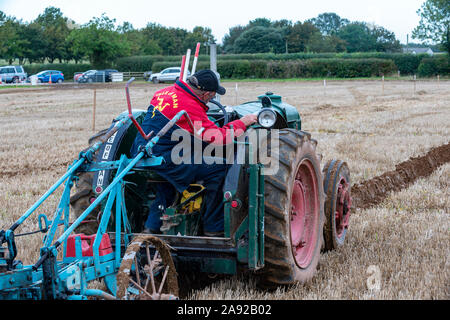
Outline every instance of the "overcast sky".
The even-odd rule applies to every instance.
[[[100,16],[103,12],[110,18],[115,18],[120,25],[125,21],[131,22],[135,28],[142,28],[149,22],[155,22],[167,27],[178,27],[191,31],[196,26],[210,27],[219,44],[231,26],[245,25],[252,19],[263,17],[273,20],[287,19],[294,22],[307,20],[325,12],[334,12],[343,18],[347,18],[351,21],[364,21],[382,26],[395,33],[397,38],[405,44],[407,37],[418,24],[420,20],[417,11],[426,0],[287,0],[226,0],[222,1],[212,0],[157,0],[53,0],[0,0],[0,10],[7,14],[26,21],[33,20],[49,6],[54,6],[60,8],[64,15],[79,24],[87,23],[93,16]]]

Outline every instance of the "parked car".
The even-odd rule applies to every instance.
[[[97,72],[97,70],[88,70],[77,77],[76,82],[81,83],[94,82],[93,74],[94,76]]]
[[[104,70],[92,70],[83,74],[83,75],[78,78],[77,82],[82,83],[105,82],[111,82],[112,80],[111,74],[113,73],[117,73],[118,71],[114,69],[106,69]]]
[[[4,67],[0,67],[0,76],[2,80],[2,82],[9,83],[18,83],[27,79],[27,73],[25,73],[23,67],[21,66],[2,66]]]
[[[159,73],[152,74],[150,77],[150,81],[154,82],[152,83],[157,83],[171,81],[177,81],[180,77],[181,68],[179,67],[171,67],[163,70]],[[190,72],[188,70],[188,76],[190,76]]]
[[[75,72],[74,74],[73,81],[76,82],[77,82],[78,78],[82,76],[84,73],[85,72]]]
[[[64,75],[61,71],[55,70],[45,70],[40,72],[35,75],[37,78],[39,83],[47,83],[50,81],[50,77],[52,83],[60,83],[64,82]]]

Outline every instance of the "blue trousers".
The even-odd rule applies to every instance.
[[[172,163],[164,163],[162,166],[155,167],[154,171],[167,180],[171,184],[165,183],[158,184],[156,198],[151,205],[148,218],[144,227],[154,230],[159,230],[162,224],[160,219],[161,215],[158,208],[161,204],[166,208],[171,205],[174,199],[176,190],[181,193],[192,183],[200,183],[206,188],[203,200],[205,209],[202,218],[204,231],[209,232],[219,232],[224,231],[224,215],[223,192],[223,185],[227,171],[228,166],[224,164],[184,164],[176,165]]]

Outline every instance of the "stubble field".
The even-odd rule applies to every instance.
[[[387,193],[384,199],[364,209],[360,206],[353,210],[346,244],[343,248],[322,255],[318,272],[312,282],[271,292],[258,291],[251,276],[233,277],[220,280],[203,289],[191,292],[189,298],[196,299],[448,299],[450,295],[450,163],[436,169],[430,176],[422,178],[394,193]],[[425,154],[434,148],[450,143],[450,82],[418,82],[415,93],[412,81],[387,81],[383,93],[381,81],[344,81],[328,82],[326,88],[320,82],[224,82],[228,94],[221,98],[222,105],[230,105],[255,100],[258,95],[270,91],[281,95],[286,102],[297,107],[302,117],[304,130],[310,132],[319,143],[318,152],[323,155],[322,166],[330,159],[341,159],[347,162],[351,170],[352,184],[358,184],[396,169],[397,164]],[[59,178],[87,144],[87,140],[93,133],[92,123],[93,87],[65,87],[57,89],[5,89],[0,91],[0,228],[8,228],[18,218]],[[124,86],[97,86],[96,131],[108,127],[114,117],[127,109]],[[27,265],[37,260],[41,243],[41,235],[18,238],[19,256]],[[153,93],[165,85],[141,84],[131,86],[131,96],[134,109],[146,109]],[[53,197],[38,211],[51,217],[58,201],[57,197]],[[34,218],[18,230],[19,233],[34,231],[38,220]]]

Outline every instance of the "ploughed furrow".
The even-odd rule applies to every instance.
[[[423,156],[412,158],[397,165],[395,170],[383,174],[374,178],[352,186],[351,190],[353,202],[353,207],[357,208],[366,209],[374,206],[380,203],[388,196],[390,192],[396,192],[406,188],[414,183],[417,179],[430,176],[436,169],[450,161],[450,143],[432,149]]]

